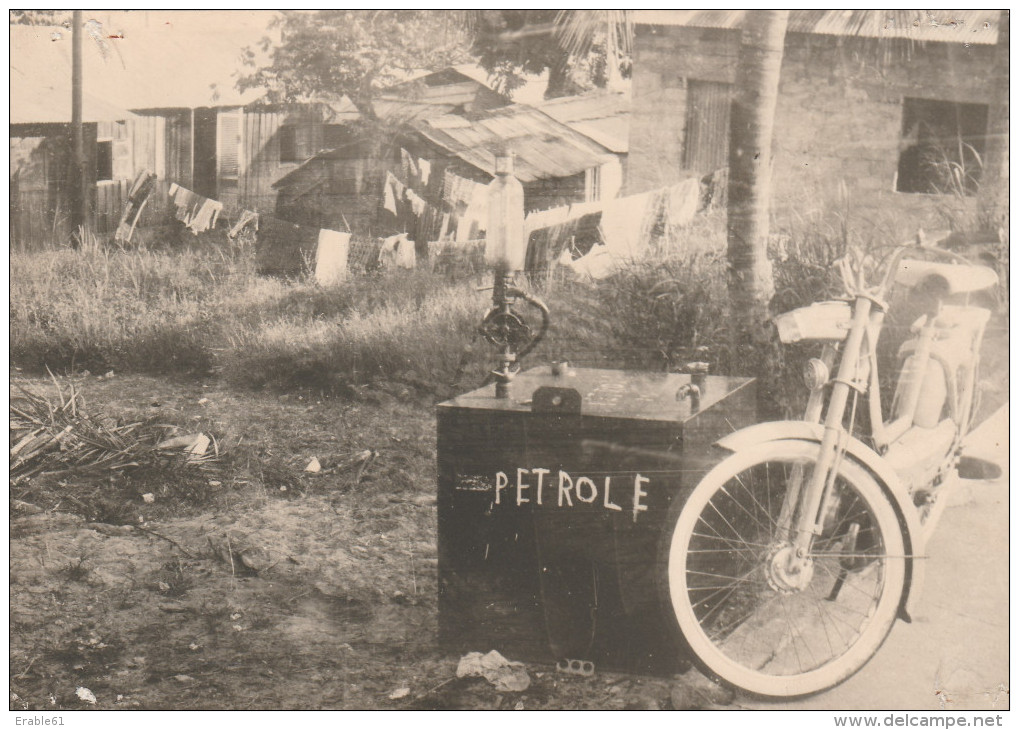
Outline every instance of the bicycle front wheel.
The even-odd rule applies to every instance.
[[[693,491],[680,512],[671,536],[667,575],[671,602],[682,636],[704,669],[726,682],[754,694],[778,698],[812,694],[840,683],[861,668],[880,647],[897,615],[906,581],[906,560],[903,535],[895,509],[877,482],[859,464],[844,458],[809,552],[797,561],[785,517],[796,513],[795,485],[807,483],[818,456],[818,443],[789,440],[769,443],[732,454],[709,472]]]

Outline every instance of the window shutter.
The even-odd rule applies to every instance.
[[[217,175],[218,179],[236,180],[239,176],[241,161],[241,153],[243,110],[222,111],[217,114]]]
[[[133,176],[132,151],[131,142],[129,138],[115,139],[112,144],[112,180],[130,180]]]
[[[686,133],[684,143],[683,168],[707,173],[728,166],[728,144],[732,85],[723,83],[690,80],[687,89]]]

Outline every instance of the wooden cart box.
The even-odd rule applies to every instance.
[[[718,458],[712,443],[722,436],[756,421],[753,380],[718,376],[699,377],[693,390],[690,375],[578,369],[566,375],[553,375],[549,367],[539,367],[516,376],[508,399],[496,399],[494,384],[438,405],[439,630],[442,646],[454,652],[498,650],[511,659],[550,663],[569,658],[592,661],[599,668],[646,673],[677,672],[683,654],[663,592],[662,543],[684,495]]]

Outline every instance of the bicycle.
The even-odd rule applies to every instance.
[[[860,669],[878,651],[898,616],[909,621],[922,587],[924,545],[946,502],[943,491],[957,473],[962,441],[970,427],[975,408],[980,345],[991,311],[968,303],[969,296],[998,283],[994,270],[969,264],[951,252],[912,245],[896,247],[885,260],[879,285],[865,286],[865,259],[854,270],[847,259],[838,262],[848,296],[844,300],[818,303],[779,316],[775,319],[781,342],[821,342],[821,357],[809,360],[803,374],[810,392],[803,420],[761,423],[728,435],[717,444],[731,452],[692,489],[667,537],[667,593],[682,637],[702,669],[725,682],[758,696],[785,698],[813,694],[839,684]],[[883,417],[876,347],[888,306],[886,298],[895,283],[923,292],[927,311],[911,328],[912,336],[899,351],[902,364],[889,421]],[[861,396],[866,397],[869,434],[858,434],[857,413]]]

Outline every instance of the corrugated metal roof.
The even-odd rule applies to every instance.
[[[407,82],[400,83],[382,91],[373,102],[375,112],[379,117],[390,121],[406,123],[452,113],[479,112],[508,105],[511,101],[484,84],[467,76],[451,66],[441,71],[430,73]]]
[[[272,13],[211,11],[193,12],[171,11],[138,11],[122,13],[95,13],[104,24],[92,26],[83,39],[84,87],[87,94],[124,109],[181,108],[248,105],[265,96],[263,91],[254,89],[240,93],[236,88],[237,75],[242,72],[242,50],[247,46],[254,47],[265,34]],[[21,72],[26,82],[17,100],[27,108],[46,106],[48,90],[70,84],[72,33],[63,27],[10,25],[11,70]],[[87,27],[93,14],[85,13]]]
[[[997,42],[999,19],[999,10],[791,10],[787,29],[792,32],[884,38],[901,38],[923,41],[992,44]],[[640,10],[634,12],[633,22],[643,25],[672,25],[709,28],[734,29],[741,26],[745,10]]]
[[[613,152],[623,154],[628,152],[630,116],[631,105],[629,93],[597,91],[576,96],[564,97],[548,100],[535,106],[553,118],[592,139]]]
[[[380,98],[405,100],[428,104],[439,104],[461,107],[466,111],[481,111],[508,105],[510,100],[483,83],[466,75],[457,69],[450,67],[440,71],[430,73],[412,80],[395,85],[385,90],[380,94]]]
[[[490,175],[495,175],[495,153],[504,146],[516,153],[515,175],[522,182],[571,176],[614,158],[607,148],[576,132],[535,108],[524,105],[513,105],[468,117],[451,115],[418,122],[414,127],[424,138],[474,167]]]

